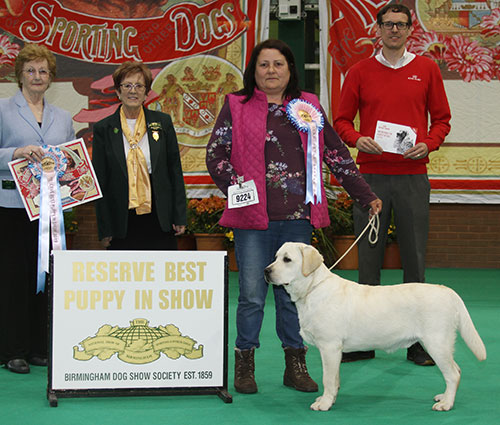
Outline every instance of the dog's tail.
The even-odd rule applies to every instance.
[[[475,327],[468,311],[462,299],[457,295],[457,305],[459,316],[459,330],[461,335],[463,339],[466,343],[469,348],[477,358],[480,362],[486,359],[486,350],[484,344]]]

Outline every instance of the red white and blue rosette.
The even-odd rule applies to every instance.
[[[59,179],[63,176],[67,166],[67,160],[63,152],[57,147],[46,145],[42,147],[44,151],[44,155],[41,162],[30,162],[28,166],[33,176],[40,181],[39,220],[38,261],[37,286],[37,293],[44,292],[46,275],[49,271],[49,260],[50,240],[52,240],[52,248],[55,250],[66,250],[64,223],[59,185]]]
[[[298,130],[308,134],[307,146],[306,181],[306,196],[305,203],[317,204],[322,202],[321,189],[321,166],[319,142],[319,132],[324,128],[324,118],[320,111],[313,105],[307,101],[302,99],[294,99],[287,104],[286,111],[289,119]]]

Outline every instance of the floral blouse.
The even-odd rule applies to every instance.
[[[282,105],[268,103],[267,130],[265,149],[267,201],[267,209],[269,220],[283,220],[310,219],[310,207],[305,204],[306,172],[303,145],[298,131],[288,119],[285,109]],[[332,127],[325,118],[324,127],[324,153],[323,160],[329,168],[337,180],[353,198],[364,206],[376,198],[358,170],[347,148]],[[210,139],[207,146],[207,167],[216,185],[227,195],[228,186],[236,183],[238,176],[230,162],[232,142],[232,119],[229,104],[227,100],[220,112]],[[323,109],[321,114],[325,117]]]

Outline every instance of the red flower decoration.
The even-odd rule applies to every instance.
[[[16,58],[19,53],[20,49],[19,45],[11,42],[9,37],[5,35],[0,35],[0,64],[13,64],[14,59]]]
[[[500,46],[494,47],[496,48],[491,49],[493,62],[492,69],[492,77],[496,76],[496,78],[500,80]]]
[[[418,32],[422,32],[424,31],[414,10],[412,9],[411,8],[412,23],[413,33]]]
[[[490,15],[484,17],[480,25],[481,29],[482,27],[481,33],[487,37],[495,36],[500,35],[500,8],[495,8]]]
[[[447,49],[448,40],[444,36],[433,31],[427,32],[422,32],[416,37],[414,37],[415,33],[412,36],[407,49],[413,53],[429,57],[435,60],[444,60],[444,54]]]
[[[460,35],[457,35],[451,39],[444,56],[449,70],[455,70],[459,72],[465,82],[469,82],[473,80],[480,80],[491,81],[493,60],[490,53],[489,49],[483,47],[476,41],[471,40]]]

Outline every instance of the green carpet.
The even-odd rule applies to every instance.
[[[33,367],[30,375],[16,375],[0,367],[0,425],[49,425],[84,424],[88,425],[217,424],[333,424],[337,425],[350,424],[426,424],[498,424],[500,420],[499,394],[500,358],[500,270],[429,269],[427,273],[428,282],[444,284],[453,288],[461,295],[487,348],[488,358],[485,362],[479,363],[460,338],[457,338],[455,359],[462,369],[462,379],[453,410],[449,412],[435,412],[431,410],[434,395],[444,390],[444,380],[436,367],[418,367],[407,361],[403,349],[391,354],[376,351],[376,359],[341,365],[341,388],[335,405],[327,412],[313,412],[308,409],[317,394],[300,393],[282,385],[284,356],[274,329],[274,309],[272,297],[268,298],[260,348],[256,353],[256,377],[260,392],[252,395],[240,395],[232,387],[234,360],[232,349],[235,337],[235,310],[238,293],[236,273],[230,273],[229,366],[229,391],[233,396],[233,404],[225,404],[216,396],[172,396],[60,399],[58,408],[50,408],[46,399],[47,368]],[[321,368],[319,352],[312,346],[307,356],[310,375],[321,385]],[[401,276],[401,270],[383,270],[383,284],[397,283]],[[357,271],[341,271],[341,276],[355,280]]]

